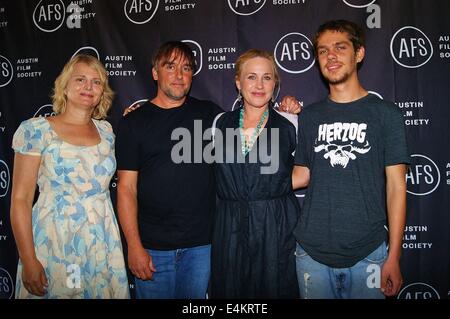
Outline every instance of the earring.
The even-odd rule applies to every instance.
[[[280,92],[280,85],[277,85],[276,94],[272,95],[271,102],[274,103],[275,103],[277,99]],[[275,93],[275,90],[274,91]]]
[[[243,107],[243,97],[241,93],[241,90],[239,90],[238,93],[238,95],[236,99],[237,103],[239,107],[239,108]]]

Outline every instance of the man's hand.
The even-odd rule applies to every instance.
[[[138,278],[142,280],[153,280],[153,273],[157,271],[153,264],[152,258],[148,253],[143,247],[133,249],[129,247],[128,256],[128,265],[133,275]]]
[[[382,267],[381,274],[381,291],[387,296],[393,296],[397,295],[403,283],[403,279],[401,274],[399,262],[388,258]]]

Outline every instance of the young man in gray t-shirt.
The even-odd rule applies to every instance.
[[[403,283],[399,263],[406,212],[406,166],[409,162],[404,122],[400,110],[392,103],[384,101],[369,93],[362,87],[358,79],[357,66],[364,59],[365,50],[362,30],[354,23],[342,20],[328,22],[320,26],[315,38],[314,46],[322,75],[329,84],[330,94],[326,100],[307,106],[299,118],[298,139],[293,176],[293,188],[309,185],[300,219],[294,233],[298,243],[296,253],[298,281],[302,298],[379,298],[396,295]],[[385,224],[389,230],[387,235]]]

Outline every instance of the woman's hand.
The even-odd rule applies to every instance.
[[[26,263],[22,263],[23,268],[22,271],[22,279],[24,286],[28,292],[34,295],[43,297],[46,293],[46,288],[48,287],[48,283],[46,275],[42,265],[38,259],[34,259]]]
[[[282,100],[280,104],[280,110],[285,112],[294,114],[298,114],[301,112],[302,104],[301,102],[296,99],[296,97],[287,95],[282,98]]]
[[[135,104],[134,104],[124,109],[123,114],[123,116],[125,116],[129,113],[134,111],[140,107],[141,105],[137,103]]]

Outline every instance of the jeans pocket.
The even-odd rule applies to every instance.
[[[307,252],[302,248],[300,244],[296,243],[296,247],[295,254],[296,258],[302,258],[308,256]]]
[[[382,244],[366,257],[364,259],[366,262],[374,264],[381,264],[386,260],[387,256],[387,247],[385,242],[382,243]]]

